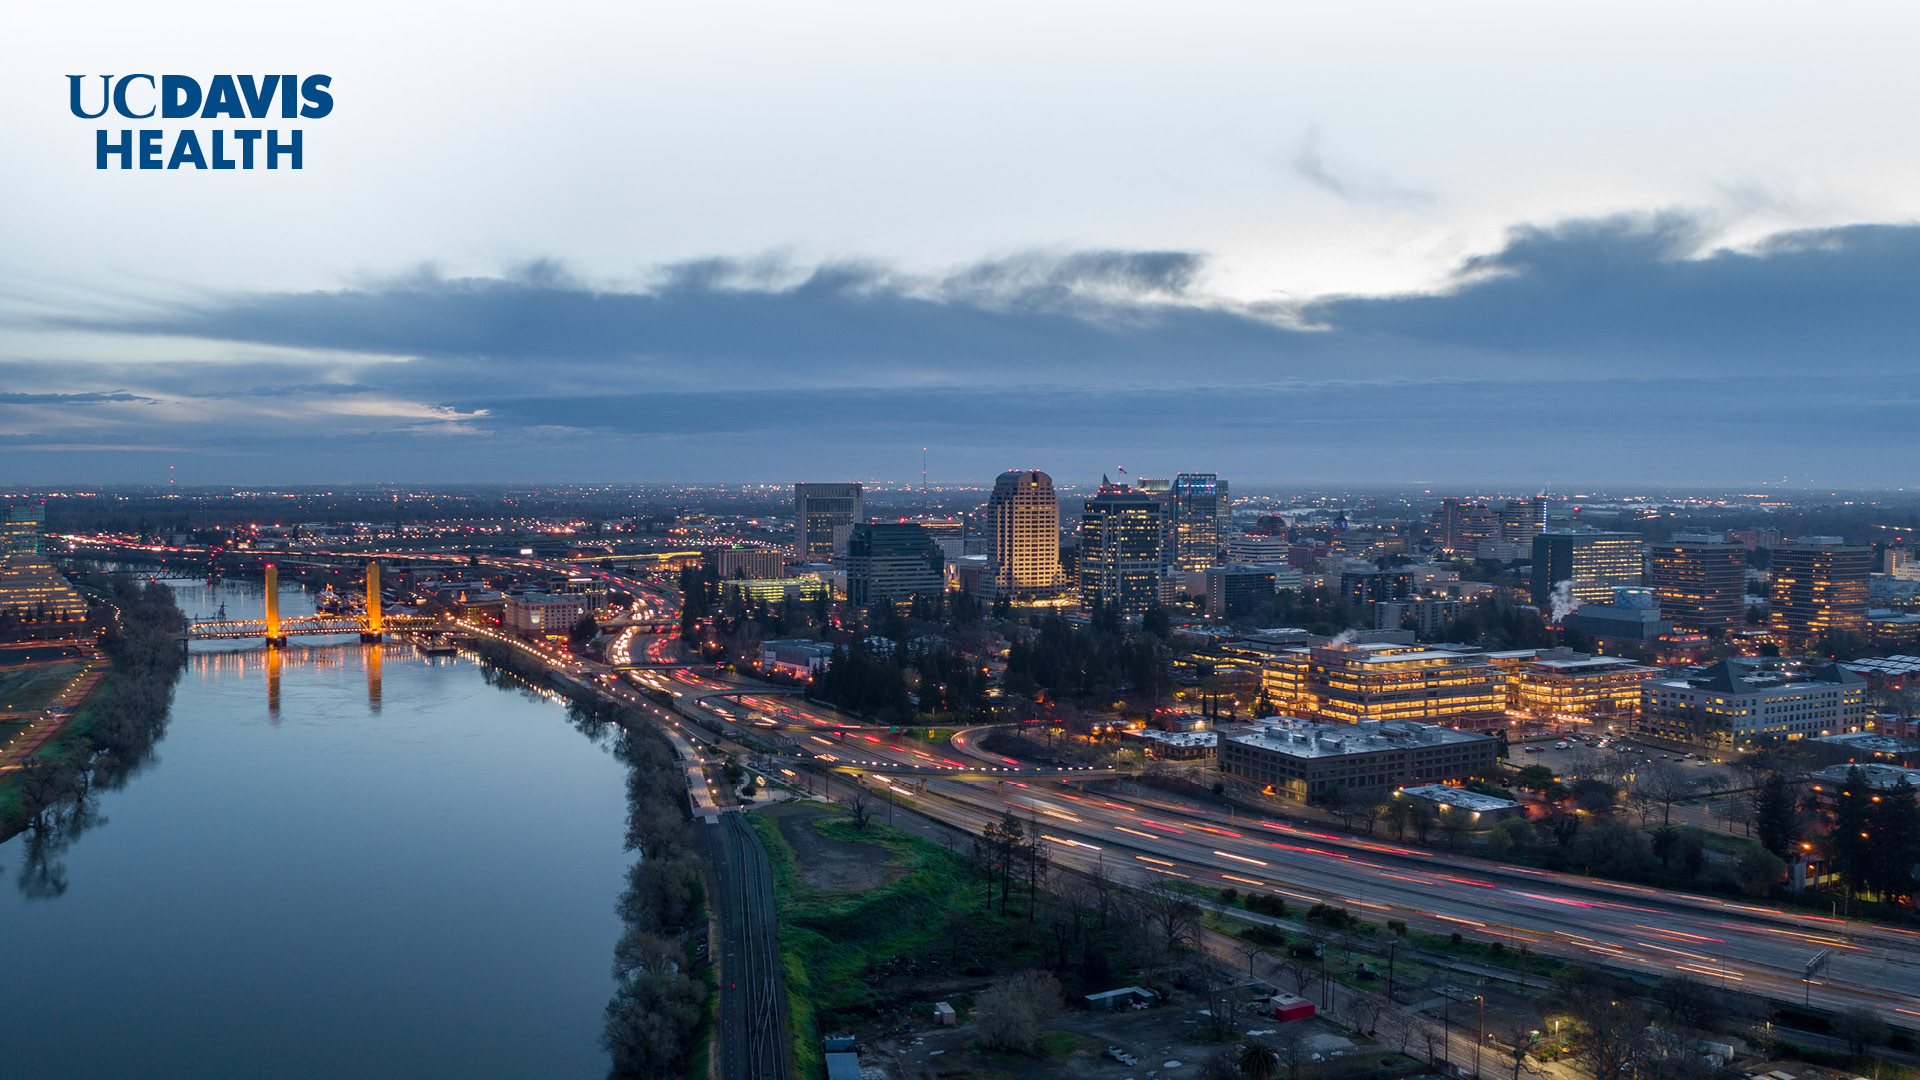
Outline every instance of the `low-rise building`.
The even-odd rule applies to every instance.
[[[833,654],[833,647],[830,643],[801,639],[762,641],[760,649],[760,670],[765,674],[775,674],[806,681],[827,666]]]
[[[784,551],[773,548],[735,547],[709,549],[703,553],[703,559],[721,579],[743,578],[756,579],[771,579],[784,577],[786,556]]]
[[[1920,769],[1880,764],[1840,764],[1809,772],[1809,786],[1816,800],[1830,805],[1841,793],[1847,792],[1853,770],[1858,770],[1861,780],[1875,797],[1897,789],[1903,783],[1907,784],[1920,800]]]
[[[1644,684],[1658,677],[1661,671],[1620,658],[1577,654],[1567,657],[1544,657],[1522,664],[1510,678],[1511,707],[1541,719],[1578,722],[1629,720],[1639,715]]]
[[[1149,757],[1172,760],[1191,760],[1213,758],[1218,744],[1218,732],[1207,730],[1167,731],[1150,728],[1126,730],[1121,732],[1123,739],[1137,740],[1145,747]]]
[[[507,595],[503,609],[503,627],[511,632],[528,638],[566,637],[589,610],[588,599],[578,595],[530,592]]]
[[[1262,664],[1262,693],[1272,708],[1308,714],[1323,721],[1353,723],[1364,721],[1411,720],[1470,729],[1485,729],[1505,722],[1506,690],[1502,675],[1483,655],[1398,642],[1350,642],[1281,652]]]
[[[831,587],[819,574],[804,574],[793,577],[757,579],[753,578],[721,580],[722,594],[729,597],[737,595],[753,601],[768,604],[780,604],[790,598],[801,602],[831,597]]]
[[[1397,795],[1427,803],[1441,813],[1456,808],[1470,812],[1476,825],[1487,826],[1501,819],[1522,814],[1524,809],[1521,803],[1464,788],[1444,785],[1424,785],[1400,789]]]
[[[1676,738],[1729,742],[1771,737],[1793,740],[1861,730],[1866,717],[1866,679],[1837,663],[1799,663],[1772,658],[1733,658],[1718,662],[1684,677],[1650,681],[1643,687],[1640,726],[1644,732]]]
[[[1274,793],[1302,800],[1324,797],[1335,787],[1367,795],[1379,795],[1396,788],[1470,779],[1494,770],[1498,743],[1489,735],[1459,731],[1437,725],[1402,721],[1325,724],[1292,718],[1261,722],[1245,732],[1223,736],[1217,744],[1220,771]]]

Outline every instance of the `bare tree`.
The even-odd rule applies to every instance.
[[[1671,807],[1673,803],[1688,796],[1691,792],[1692,778],[1683,768],[1670,762],[1648,762],[1636,772],[1633,787],[1634,793],[1660,806],[1663,812],[1662,825],[1671,824]]]
[[[1373,1037],[1375,1034],[1386,1005],[1384,999],[1377,995],[1363,991],[1353,990],[1347,993],[1346,1014],[1354,1031]]]
[[[1051,974],[1038,971],[1027,971],[998,985],[981,995],[977,1008],[982,1041],[992,1049],[1017,1052],[1030,1050],[1038,1036],[1040,1023],[1058,1013],[1061,1001],[1059,983]]]
[[[867,827],[871,813],[871,809],[867,791],[855,780],[852,795],[848,804],[849,809],[855,818],[857,826],[863,830]]]
[[[1190,897],[1165,884],[1159,884],[1147,890],[1141,903],[1150,923],[1164,941],[1165,946],[1170,952],[1192,941],[1199,928],[1201,912],[1199,905]]]
[[[1539,1022],[1538,1016],[1529,1010],[1505,1011],[1497,1018],[1490,1033],[1502,1056],[1510,1066],[1510,1080],[1519,1080],[1526,1056]]]

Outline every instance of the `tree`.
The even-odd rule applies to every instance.
[[[1786,873],[1786,863],[1769,851],[1757,850],[1744,854],[1736,864],[1735,878],[1746,893],[1754,897],[1766,897],[1780,882]]]
[[[1439,823],[1446,835],[1449,847],[1458,847],[1469,832],[1473,831],[1474,819],[1472,814],[1463,808],[1455,806],[1449,808],[1440,815]]]
[[[1793,846],[1797,840],[1798,826],[1794,793],[1783,774],[1771,773],[1754,796],[1754,817],[1760,843],[1767,850],[1781,859],[1791,858]]]
[[[1540,791],[1552,786],[1556,779],[1555,775],[1551,769],[1542,764],[1529,764],[1519,770],[1514,781],[1515,786],[1529,790]]]
[[[1829,839],[1829,853],[1835,869],[1846,889],[1851,893],[1864,888],[1872,871],[1871,860],[1874,854],[1870,831],[1870,790],[1863,773],[1857,766],[1849,769],[1842,789],[1835,800],[1833,824]]]
[[[982,994],[976,1007],[981,1041],[990,1048],[1010,1052],[1028,1052],[1034,1047],[1042,1022],[1058,1013],[1061,1001],[1060,984],[1051,974],[1041,971],[1027,971],[1005,981]]]
[[[1142,904],[1149,921],[1170,952],[1190,942],[1199,928],[1201,909],[1192,898],[1166,884],[1159,884],[1147,890]]]
[[[1279,1054],[1272,1045],[1256,1037],[1249,1036],[1239,1045],[1233,1058],[1240,1075],[1247,1080],[1270,1080],[1279,1070],[1281,1064]]]
[[[1862,1006],[1853,1006],[1841,1013],[1832,1023],[1832,1034],[1846,1042],[1852,1055],[1857,1058],[1864,1056],[1869,1049],[1886,1039],[1888,1032],[1887,1025],[1869,1008]]]
[[[1890,901],[1898,902],[1914,894],[1913,868],[1920,860],[1920,804],[1916,803],[1914,789],[1903,776],[1896,785],[1882,793],[1871,806],[1868,814],[1870,862],[1866,878],[1868,886]]]

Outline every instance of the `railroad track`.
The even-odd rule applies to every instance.
[[[727,977],[735,988],[736,1000],[729,1012],[737,1028],[722,1035],[735,1049],[736,1074],[729,1080],[788,1080],[784,974],[777,942],[777,915],[770,867],[762,844],[742,811],[721,814],[729,878],[726,902],[738,939],[729,951],[739,969]]]

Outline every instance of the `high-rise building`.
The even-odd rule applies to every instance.
[[[1439,547],[1448,552],[1473,555],[1481,542],[1501,539],[1501,525],[1499,513],[1482,503],[1464,501],[1451,497],[1445,499],[1440,507],[1436,508],[1432,517],[1434,538]]]
[[[1235,532],[1232,521],[1231,506],[1228,481],[1220,478],[1217,482],[1217,503],[1218,507],[1217,526],[1218,537],[1223,541]]]
[[[42,555],[41,530],[44,520],[44,502],[34,501],[0,506],[0,613],[14,619],[31,622],[82,619],[87,611],[85,600]]]
[[[1271,602],[1275,594],[1275,574],[1273,566],[1227,564],[1208,568],[1203,572],[1207,613],[1215,618],[1232,618],[1253,611],[1263,603]]]
[[[1115,610],[1124,617],[1140,615],[1161,603],[1165,504],[1151,494],[1108,482],[1105,477],[1094,499],[1086,501],[1080,527],[1078,564],[1081,608],[1089,612],[1104,607]]]
[[[1771,549],[1769,627],[1775,634],[1796,645],[1807,644],[1829,633],[1865,633],[1869,576],[1873,555],[1871,547],[1845,545],[1840,537],[1816,536],[1778,544]]]
[[[981,575],[981,590],[989,598],[1031,598],[1057,595],[1065,586],[1060,563],[1059,506],[1049,474],[1035,470],[1015,470],[999,475],[988,503],[988,528],[992,544],[987,571]]]
[[[1581,602],[1606,603],[1612,599],[1615,586],[1639,586],[1643,570],[1644,541],[1636,533],[1562,530],[1539,533],[1533,540],[1532,569],[1532,600],[1545,613],[1550,608],[1555,587],[1562,582],[1571,582],[1571,597]]]
[[[44,525],[45,503],[39,500],[28,502],[0,505],[0,557],[16,554],[29,554],[38,555],[41,551],[41,532]]]
[[[1721,534],[1677,534],[1668,542],[1651,545],[1648,564],[1660,612],[1678,628],[1686,631],[1731,633],[1739,629],[1744,619],[1746,548],[1740,544],[1726,542]]]
[[[1544,493],[1525,500],[1509,500],[1499,512],[1500,540],[1511,543],[1530,544],[1533,536],[1545,531],[1547,519],[1547,499]]]
[[[834,530],[836,526],[849,526],[865,521],[862,487],[859,483],[796,483],[795,488],[795,550],[804,562],[824,562],[834,557]]]
[[[932,537],[920,524],[870,522],[854,525],[847,544],[846,565],[848,602],[860,607],[882,602],[903,604],[915,595],[936,596],[944,589],[946,559]]]
[[[1173,481],[1170,524],[1172,531],[1171,569],[1182,571],[1203,571],[1215,563],[1219,545],[1219,523],[1220,501],[1218,475],[1213,473],[1180,473]]]

